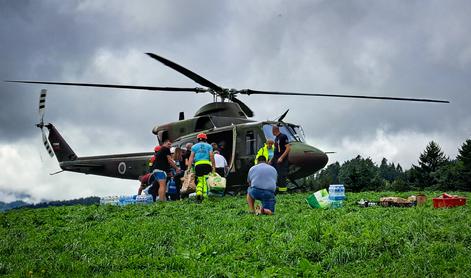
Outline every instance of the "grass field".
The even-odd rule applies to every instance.
[[[433,209],[431,200],[438,192],[428,192],[427,206],[408,208],[356,207],[355,202],[362,198],[376,199],[382,196],[409,196],[407,193],[368,193],[348,194],[344,208],[323,210],[309,208],[305,201],[307,194],[282,195],[278,197],[277,210],[274,216],[258,216],[247,214],[244,197],[229,197],[214,199],[199,205],[187,200],[149,205],[120,207],[110,206],[88,206],[54,207],[42,209],[21,209],[0,214],[0,275],[48,277],[65,276],[187,276],[211,277],[258,276],[383,276],[408,277],[436,276],[465,277],[471,275],[471,210],[469,205],[448,209]],[[470,193],[461,193],[469,197]]]

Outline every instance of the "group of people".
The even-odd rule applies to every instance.
[[[161,201],[167,200],[167,181],[173,179],[177,185],[178,190],[180,178],[188,166],[188,158],[189,156],[188,149],[192,147],[191,142],[187,145],[185,150],[178,148],[172,149],[170,140],[165,140],[162,145],[156,146],[154,149],[154,154],[148,162],[148,173],[139,177],[140,185],[138,191],[138,195],[140,195],[144,189],[148,188],[147,192],[153,196],[154,202],[157,198]],[[170,199],[174,198],[176,197],[170,195],[180,195],[178,194],[168,194]]]
[[[215,146],[207,143],[207,134],[201,133],[196,136],[198,141],[197,144],[187,143],[184,149],[178,147],[174,148],[171,147],[172,142],[168,139],[164,141],[162,145],[156,146],[154,150],[154,154],[149,161],[149,166],[148,173],[139,177],[140,185],[138,192],[138,196],[147,188],[148,193],[152,195],[155,202],[158,196],[159,201],[173,200],[180,199],[181,179],[187,169],[194,170],[197,179],[196,188],[196,197],[199,202],[208,195],[208,187],[206,181],[208,174],[215,171],[224,177],[228,170],[228,165],[226,159],[220,154],[216,143]],[[176,192],[171,193],[167,193],[167,182],[172,179],[175,184]]]
[[[225,176],[229,168],[226,160],[219,152],[217,143],[207,144],[207,134],[201,133],[197,135],[197,144],[187,143],[184,149],[171,147],[172,142],[168,139],[154,149],[155,153],[149,162],[149,170],[147,174],[139,177],[141,183],[138,192],[139,196],[144,189],[149,187],[148,191],[154,198],[154,202],[157,198],[161,201],[166,201],[167,197],[173,200],[180,198],[181,179],[187,169],[194,170],[197,181],[196,186],[196,200],[200,201],[208,196],[207,176],[211,173],[217,173],[221,176]],[[276,201],[275,192],[282,193],[287,191],[288,157],[291,148],[288,137],[280,131],[279,126],[273,125],[272,130],[275,140],[269,139],[257,153],[255,159],[255,165],[249,169],[247,181],[249,185],[246,197],[250,212],[261,214],[274,214]],[[177,192],[173,194],[167,194],[167,182],[170,178],[175,180]],[[255,207],[255,200],[261,200],[262,206]]]

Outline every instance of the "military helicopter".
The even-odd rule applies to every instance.
[[[264,91],[248,89],[241,90],[224,88],[183,67],[161,56],[151,53],[145,54],[189,78],[203,87],[162,87],[107,84],[12,80],[6,82],[71,86],[127,89],[174,92],[180,91],[212,94],[214,101],[203,106],[195,114],[193,118],[185,119],[184,113],[180,112],[179,121],[156,126],[152,130],[160,144],[170,138],[173,147],[184,147],[188,142],[195,143],[197,134],[204,131],[208,137],[208,142],[216,142],[222,149],[221,153],[229,163],[229,171],[226,176],[229,190],[245,186],[248,170],[254,163],[254,158],[257,150],[263,146],[267,139],[273,139],[272,126],[277,125],[282,133],[286,134],[290,140],[291,150],[288,157],[289,163],[289,171],[288,178],[297,186],[296,180],[313,174],[323,168],[328,162],[327,153],[305,142],[303,128],[299,125],[283,121],[288,112],[287,111],[273,121],[257,121],[249,119],[253,117],[254,113],[248,106],[238,99],[237,95],[311,96],[366,99],[406,101],[442,103],[450,103],[444,100],[355,95],[320,94],[289,92]],[[136,180],[147,171],[147,163],[154,153],[150,152],[82,157],[77,156],[52,123],[44,124],[44,118],[46,90],[41,90],[39,106],[40,121],[37,125],[42,131],[43,143],[52,158],[55,154],[62,171],[68,171],[126,179]],[[45,126],[48,130],[48,138],[43,130]]]

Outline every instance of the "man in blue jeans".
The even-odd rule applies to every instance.
[[[247,202],[249,207],[249,211],[253,213],[272,215],[275,211],[275,195],[277,179],[277,173],[276,169],[268,164],[267,163],[265,156],[260,156],[258,159],[258,164],[250,168],[248,175],[248,180],[249,186],[247,194]],[[254,205],[256,200],[260,200],[262,203],[262,207],[256,211]]]

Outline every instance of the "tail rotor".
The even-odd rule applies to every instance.
[[[54,156],[54,153],[47,137],[44,131],[44,126],[45,102],[47,93],[47,89],[42,89],[40,94],[39,103],[39,113],[40,121],[36,126],[41,129],[43,143],[47,151],[51,158]]]

